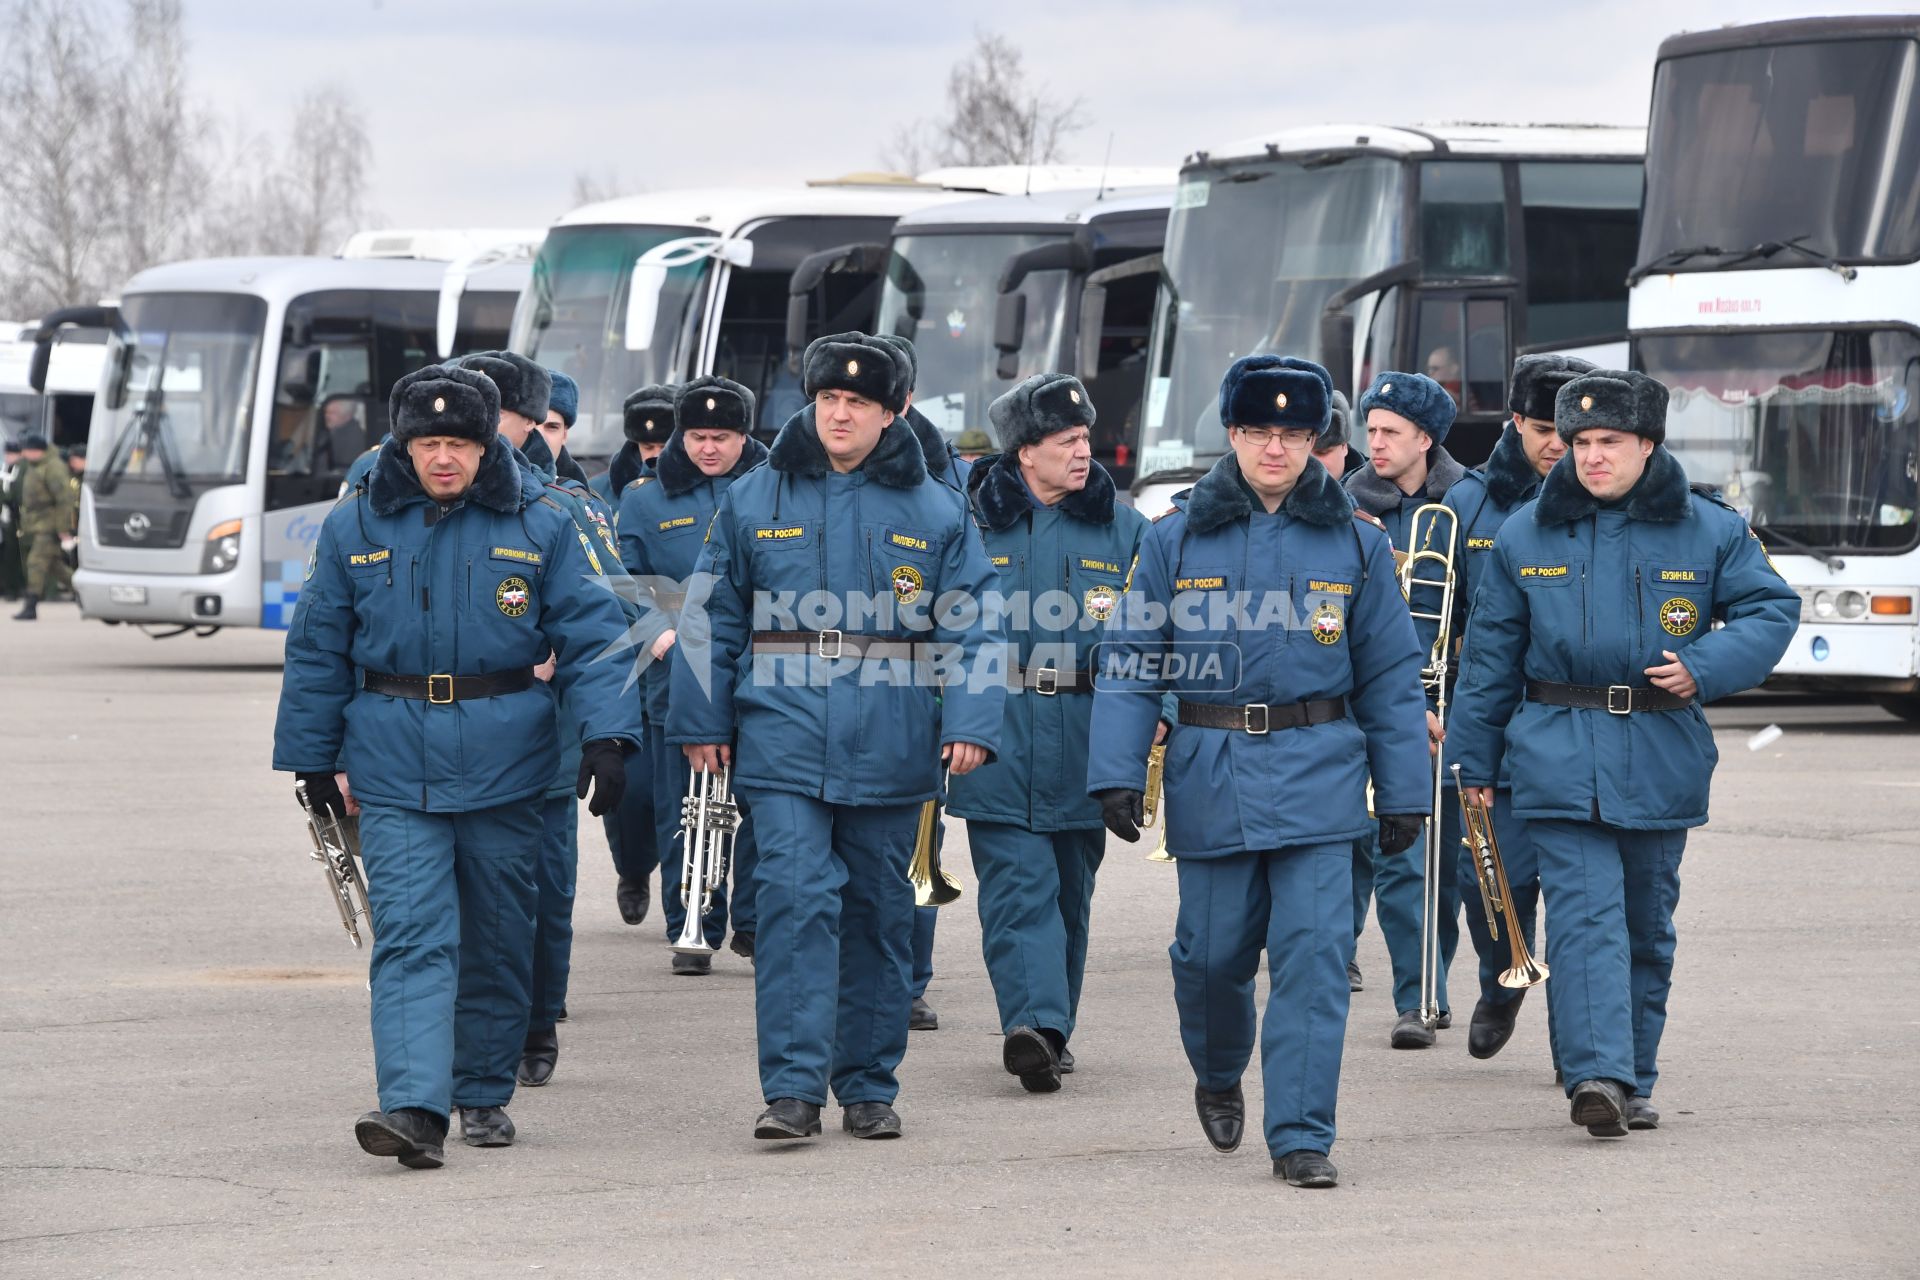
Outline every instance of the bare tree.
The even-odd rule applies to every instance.
[[[282,251],[308,255],[331,253],[360,224],[365,212],[366,172],[371,160],[371,144],[362,112],[342,88],[329,86],[307,92],[296,107],[288,144],[284,149],[281,185],[287,220]]]
[[[609,168],[597,173],[584,169],[575,170],[569,208],[601,202],[634,193],[623,183],[617,168]]]
[[[115,74],[115,90],[105,101],[105,137],[112,180],[102,188],[99,215],[111,232],[105,264],[112,285],[147,266],[186,255],[196,241],[200,209],[209,175],[204,158],[209,126],[189,101],[186,82],[185,47],[180,0],[127,0],[124,26],[126,45],[124,61]]]
[[[1066,138],[1086,125],[1081,98],[1064,101],[1050,96],[1029,82],[1019,49],[1004,36],[976,29],[974,47],[949,71],[944,117],[934,121],[923,121],[899,129],[882,153],[882,163],[906,172],[919,172],[928,161],[934,166],[1051,163],[1062,159]]]

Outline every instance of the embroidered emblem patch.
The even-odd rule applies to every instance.
[[[496,604],[501,613],[512,618],[522,617],[530,606],[530,590],[527,582],[522,578],[515,576],[504,579],[497,588],[495,594]]]
[[[1113,616],[1117,603],[1117,593],[1112,586],[1101,584],[1088,588],[1084,595],[1084,605],[1086,614],[1097,621],[1106,622]]]
[[[1690,635],[1697,625],[1699,620],[1699,608],[1690,600],[1683,598],[1673,598],[1665,602],[1660,608],[1660,620],[1663,630],[1676,637]]]
[[[1331,645],[1338,642],[1344,630],[1344,615],[1342,609],[1336,604],[1327,601],[1314,610],[1310,620],[1310,628],[1313,639],[1323,645]]]
[[[310,580],[315,570],[317,559],[317,543],[315,548],[311,551],[304,570],[304,580]]]
[[[912,566],[902,565],[893,568],[891,582],[893,591],[898,601],[903,604],[911,603],[920,597],[925,582],[920,572]]]

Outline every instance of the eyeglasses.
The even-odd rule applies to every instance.
[[[1262,427],[1241,427],[1236,429],[1240,431],[1243,438],[1262,450],[1270,443],[1276,440],[1288,451],[1297,452],[1309,449],[1316,438],[1316,433],[1309,430],[1297,429],[1281,429]]]

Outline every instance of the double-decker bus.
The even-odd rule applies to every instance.
[[[1143,512],[1163,511],[1171,495],[1202,475],[1227,448],[1216,400],[1222,374],[1240,356],[1266,352],[1318,359],[1348,393],[1385,368],[1426,372],[1448,388],[1460,405],[1448,450],[1469,464],[1484,458],[1499,434],[1512,359],[1522,351],[1564,351],[1618,367],[1626,357],[1626,272],[1633,265],[1642,188],[1643,130],[1602,126],[1445,125],[1426,127],[1338,124],[1284,130],[1197,153],[1183,166],[1168,228],[1162,286],[1153,321],[1143,435],[1134,492]]]
[[[1659,49],[1651,104],[1646,204],[1629,308],[1634,365],[1671,388],[1667,442],[1692,480],[1715,485],[1743,512],[1802,601],[1800,628],[1770,683],[1775,687],[1871,692],[1909,719],[1920,715],[1920,248],[1920,16],[1813,18],[1671,37]]]

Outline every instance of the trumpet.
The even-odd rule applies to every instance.
[[[1432,700],[1444,733],[1451,659],[1451,632],[1457,584],[1456,555],[1459,531],[1459,515],[1441,503],[1428,503],[1413,511],[1408,527],[1408,550],[1403,556],[1396,552],[1397,578],[1414,620],[1435,623],[1435,640],[1420,673],[1421,684]],[[1441,876],[1441,807],[1444,793],[1439,746],[1434,743],[1431,805],[1424,849],[1421,954],[1421,1019],[1429,1031],[1437,1027],[1440,1013],[1437,1002]],[[1423,610],[1411,602],[1414,588],[1437,588],[1441,596],[1436,610]],[[1433,546],[1437,534],[1441,539],[1441,548]]]
[[[1142,819],[1140,825],[1143,829],[1152,827],[1159,823],[1163,791],[1166,747],[1164,743],[1150,747],[1145,789],[1142,802]],[[1173,864],[1177,859],[1168,852],[1166,834],[1163,827],[1157,846],[1145,857],[1147,861],[1165,864]]]
[[[670,949],[679,954],[710,955],[715,949],[704,940],[703,918],[712,910],[715,898],[725,887],[735,838],[740,822],[740,809],[730,794],[730,765],[723,765],[717,775],[704,765],[690,773],[687,795],[683,798],[681,836],[683,852],[680,890],[685,908],[683,928]]]
[[[1500,936],[1499,918],[1505,918],[1511,964],[1499,977],[1500,985],[1512,989],[1522,989],[1543,983],[1549,976],[1549,968],[1530,955],[1512,901],[1511,892],[1487,806],[1471,802],[1461,778],[1460,765],[1454,764],[1452,770],[1459,799],[1464,833],[1462,842],[1473,861],[1490,935],[1497,942]]]
[[[323,866],[332,899],[351,943],[357,949],[362,946],[362,927],[370,940],[372,934],[370,905],[366,893],[364,876],[360,868],[357,820],[337,817],[325,807],[316,807],[309,798],[305,781],[295,781],[296,798],[305,813],[313,848],[308,855]]]
[[[942,868],[937,840],[940,824],[940,803],[937,798],[925,801],[921,808],[908,877],[914,888],[916,907],[938,907],[951,904],[962,896],[963,890],[960,881]],[[945,778],[943,773],[942,792],[945,788]]]

